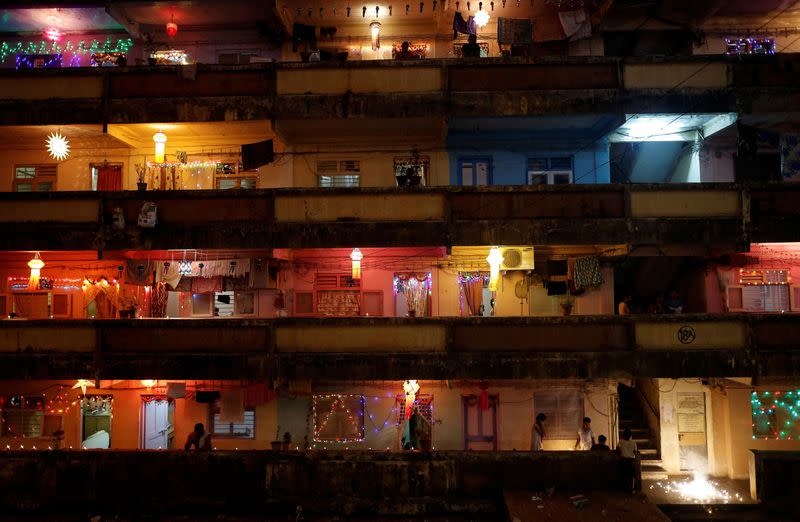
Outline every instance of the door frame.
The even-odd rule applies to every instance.
[[[146,441],[146,417],[145,412],[146,404],[158,401],[166,401],[168,405],[168,410],[173,407],[173,447],[174,445],[174,399],[169,398],[165,395],[161,394],[146,394],[140,396],[139,421],[139,449],[145,449]],[[169,447],[163,449],[174,449]]]
[[[469,435],[469,424],[468,409],[472,400],[477,402],[476,406],[479,411],[479,404],[480,398],[476,395],[462,395],[462,408],[463,426],[464,450],[469,450],[469,442],[492,442],[492,451],[498,451],[498,422],[497,422],[499,399],[499,395],[489,395],[489,408],[492,412],[492,417],[491,426],[493,434],[491,437],[483,434],[483,415],[478,415],[478,428],[480,433],[477,435]]]

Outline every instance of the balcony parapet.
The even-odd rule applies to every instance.
[[[564,57],[471,60],[437,59],[418,61],[359,61],[336,63],[281,63],[227,66],[215,65],[64,69],[0,70],[0,106],[5,124],[131,123],[142,122],[244,120],[294,118],[482,116],[582,113],[695,112],[701,105],[705,112],[774,110],[777,105],[786,111],[798,110],[796,77],[799,59],[795,54],[764,57],[703,56],[659,58]]]
[[[672,315],[468,318],[361,318],[42,320],[0,320],[0,378],[78,378],[82,375],[98,375],[104,378],[192,378],[201,374],[211,378],[260,378],[279,375],[286,378],[371,379],[433,378],[564,378],[728,376],[800,376],[800,314],[688,314]]]
[[[675,245],[700,245],[725,251],[746,247],[747,243],[786,234],[784,241],[795,237],[790,227],[777,218],[785,216],[790,223],[796,221],[796,210],[789,200],[797,189],[782,184],[751,189],[731,184],[664,184],[660,185],[602,185],[473,187],[430,187],[415,189],[377,188],[345,189],[286,189],[235,191],[59,192],[44,193],[0,193],[0,223],[8,225],[0,243],[0,250],[92,250],[202,248],[293,248],[427,246],[494,244],[566,245],[586,244]],[[158,205],[158,224],[152,229],[137,227],[137,216],[146,200]],[[112,228],[112,214],[116,208],[122,209],[126,224],[124,231]],[[757,194],[757,206],[750,206],[751,193]],[[751,235],[750,222],[759,226]]]

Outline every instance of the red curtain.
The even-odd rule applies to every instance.
[[[97,191],[118,191],[122,189],[122,172],[120,166],[103,165],[98,168]]]

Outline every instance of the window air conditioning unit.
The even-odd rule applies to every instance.
[[[532,270],[534,267],[534,251],[533,247],[505,247],[500,249],[503,259],[500,268],[502,270]]]

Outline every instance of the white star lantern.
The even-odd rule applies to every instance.
[[[71,388],[74,389],[80,388],[83,395],[86,395],[86,387],[96,387],[93,381],[85,379],[79,379]]]
[[[58,131],[49,135],[46,141],[47,150],[52,158],[58,161],[64,160],[68,157],[70,152],[69,141],[62,135]]]

